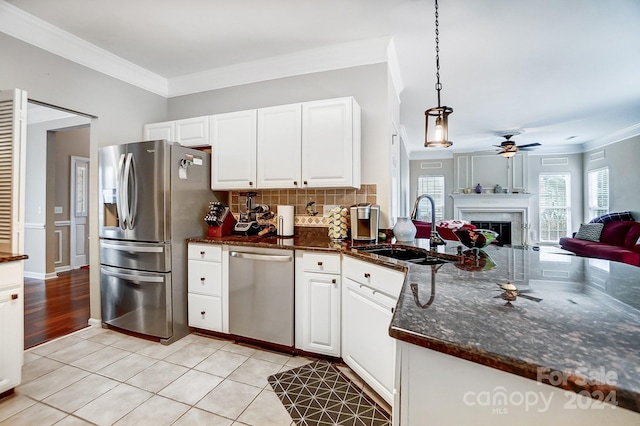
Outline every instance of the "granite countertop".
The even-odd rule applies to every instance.
[[[640,269],[626,264],[582,258],[557,249],[529,249],[489,246],[484,252],[488,257],[477,262],[453,262],[430,266],[422,266],[359,251],[358,247],[366,244],[353,244],[349,241],[330,242],[324,228],[296,229],[296,236],[292,238],[238,236],[191,238],[190,242],[327,251],[336,251],[406,272],[406,278],[389,329],[389,334],[397,339],[532,379],[550,383],[545,379],[560,373],[563,377],[559,387],[576,392],[585,390],[592,395],[596,389],[609,396],[613,390],[618,405],[640,413]],[[501,286],[509,281],[517,287],[518,294],[512,302]],[[411,284],[415,284],[419,302],[426,305],[434,289],[435,296],[428,307],[422,308],[415,301]],[[446,251],[452,257],[459,245],[449,240]],[[427,249],[429,240],[416,240],[414,246]],[[604,374],[607,380],[596,380]]]
[[[0,263],[16,261],[28,259],[28,256],[23,254],[17,254],[4,252],[0,252]]]

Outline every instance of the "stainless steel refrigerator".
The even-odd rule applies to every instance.
[[[99,178],[100,196],[99,211],[101,311],[103,323],[122,329],[160,338],[161,343],[169,344],[188,334],[186,248],[186,238],[207,234],[204,219],[209,201],[217,200],[210,188],[210,155],[202,151],[188,148],[162,140],[103,147],[99,153]]]

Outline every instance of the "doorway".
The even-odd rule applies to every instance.
[[[76,269],[88,265],[88,234],[88,223],[89,159],[85,157],[71,156],[71,161],[70,174],[71,178],[70,193],[70,253],[69,253],[71,269]]]

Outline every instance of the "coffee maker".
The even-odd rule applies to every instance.
[[[379,225],[380,207],[369,203],[360,203],[350,208],[351,226],[351,237],[352,241],[358,241],[377,242],[378,238]]]

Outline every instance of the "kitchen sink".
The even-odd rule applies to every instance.
[[[402,247],[363,247],[356,250],[400,260],[410,261],[413,260],[419,260],[423,259],[427,256],[426,252],[421,250],[413,249]]]
[[[449,262],[449,260],[431,257],[426,257],[428,258],[408,260],[412,263],[419,265],[436,265],[444,263]]]

